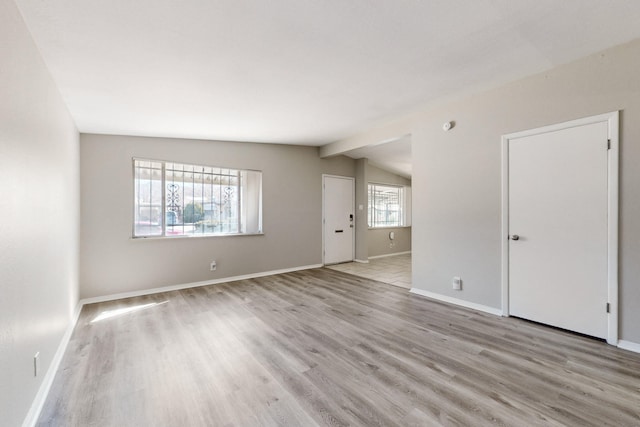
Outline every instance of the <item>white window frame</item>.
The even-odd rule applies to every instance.
[[[257,170],[193,164],[192,163],[152,159],[148,158],[132,157],[133,207],[131,235],[133,239],[166,239],[205,237],[237,236],[250,235],[263,235],[262,216],[262,171]],[[225,170],[236,173],[238,177],[238,182],[236,186],[238,201],[238,232],[203,232],[191,234],[187,233],[173,235],[167,234],[167,214],[168,210],[167,193],[167,164],[179,164],[191,167],[219,170]],[[160,211],[161,233],[153,235],[136,234],[136,212],[139,202],[135,200],[137,193],[136,186],[137,182],[136,175],[137,162],[161,163],[161,179],[162,197]],[[252,189],[247,189],[250,184]],[[184,199],[181,203],[185,206]],[[253,183],[248,184],[251,179]],[[249,200],[247,194],[251,195]]]
[[[400,185],[375,182],[368,182],[367,189],[367,220],[369,229],[396,228],[406,227],[410,226],[410,187]],[[382,224],[378,225],[375,221],[372,220],[373,216],[371,213],[372,202],[370,197],[371,195],[371,186],[393,188],[398,189],[399,205],[400,212],[399,214],[398,225]]]

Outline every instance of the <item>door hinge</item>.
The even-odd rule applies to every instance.
[[[606,312],[609,313],[610,313],[610,303],[606,303]]]
[[[609,138],[607,141],[607,149],[611,149],[611,141]]]

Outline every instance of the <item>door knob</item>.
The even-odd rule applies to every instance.
[[[511,235],[510,234],[509,239],[516,241],[519,240],[520,236],[519,238],[519,235],[517,235],[513,234],[515,235]]]

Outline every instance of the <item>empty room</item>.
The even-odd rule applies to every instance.
[[[633,0],[517,0],[331,1],[289,0],[82,1],[0,0],[0,427],[93,426],[640,426],[640,47],[640,2]]]

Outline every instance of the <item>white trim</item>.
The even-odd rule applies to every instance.
[[[616,345],[618,341],[619,304],[618,299],[618,243],[619,199],[619,111],[609,113],[607,119],[610,143],[611,145],[608,151],[608,192],[609,196],[608,201],[608,298],[610,306],[610,311],[608,319],[608,331],[607,342],[612,345]]]
[[[30,427],[35,426],[45,403],[57,372],[65,352],[78,320],[83,304],[78,302],[69,324],[66,329],[39,388],[37,393],[25,418],[22,425],[24,427]]]
[[[224,283],[255,278],[304,270],[318,268],[322,268],[322,264],[309,265],[269,271],[229,277],[211,280],[174,285],[121,293],[83,299],[80,301],[83,305],[109,301],[126,298],[148,295],[185,289],[219,284]]]
[[[509,245],[508,238],[509,232],[508,227],[509,219],[508,215],[509,197],[509,179],[508,144],[509,140],[507,136],[502,136],[501,141],[501,234],[501,316],[509,316],[509,286],[508,282],[509,268]]]
[[[618,189],[619,171],[619,110],[608,113],[579,119],[534,129],[503,135],[502,140],[502,242],[502,265],[501,280],[502,316],[509,316],[508,294],[509,260],[508,254],[509,216],[508,208],[509,204],[508,193],[509,172],[508,167],[508,145],[510,140],[545,133],[602,122],[608,122],[608,136],[611,145],[608,151],[608,281],[608,300],[610,307],[607,330],[607,342],[611,345],[618,344],[618,221],[619,197]]]
[[[475,310],[498,316],[502,316],[502,311],[499,309],[479,304],[456,298],[431,292],[416,288],[411,288],[410,293],[419,295],[440,301],[447,303],[456,305]]]
[[[410,254],[413,252],[411,251],[402,251],[404,252],[399,252],[395,253],[372,256],[368,257],[369,260],[374,259],[389,257],[397,256],[401,255]]]
[[[374,227],[370,227],[366,228],[370,231],[375,230],[388,230],[403,229],[407,229],[413,227],[410,225],[404,225],[400,226],[388,226]]]
[[[632,341],[619,340],[617,346],[622,349],[638,353],[640,353],[640,343],[630,342]]]
[[[217,234],[189,235],[179,235],[157,236],[145,236],[129,237],[129,241],[137,242],[140,241],[155,241],[188,239],[209,238],[230,237],[259,236],[263,236],[266,234],[263,232],[257,232],[255,233],[239,233]]]
[[[325,244],[326,238],[325,234],[326,230],[325,215],[325,191],[325,178],[334,178],[351,180],[352,184],[352,201],[353,223],[352,241],[352,256],[350,261],[355,261],[356,243],[356,233],[355,231],[357,228],[355,210],[356,194],[355,181],[355,177],[326,174],[322,174],[322,249],[322,259],[323,265],[327,265],[325,261]]]
[[[354,259],[353,261],[358,263],[362,263],[365,264],[369,263],[369,262],[368,258],[367,260]]]

